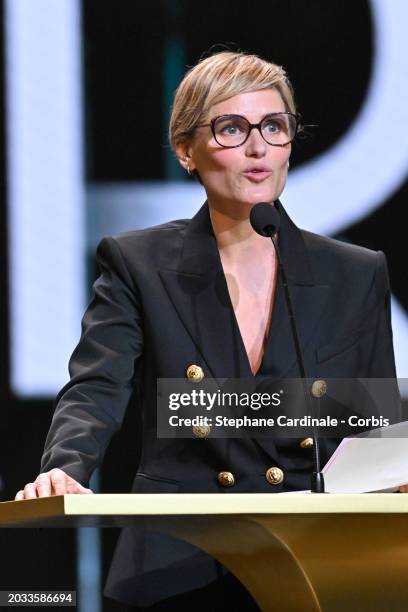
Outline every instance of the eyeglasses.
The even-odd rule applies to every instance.
[[[278,146],[282,147],[292,142],[295,137],[298,130],[298,120],[297,116],[289,112],[280,112],[278,113],[271,113],[265,116],[260,123],[255,124],[251,124],[244,116],[232,114],[218,116],[212,119],[210,123],[197,125],[196,127],[210,127],[213,134],[214,138],[219,145],[226,148],[234,148],[242,145],[246,142],[253,128],[258,129],[265,142],[273,146]]]

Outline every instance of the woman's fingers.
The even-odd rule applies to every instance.
[[[36,485],[37,493],[38,497],[46,497],[52,495],[51,488],[51,484],[50,477],[48,473],[41,473],[36,479]]]
[[[18,491],[15,497],[16,501],[27,499],[31,499],[39,497],[46,497],[54,495],[75,494],[93,494],[92,490],[83,486],[63,471],[57,468],[55,468],[49,472],[39,474],[34,483],[27,483],[23,490]]]
[[[24,499],[32,499],[37,497],[37,494],[36,487],[35,483],[27,483],[24,488]]]
[[[67,488],[67,479],[69,478],[66,473],[59,469],[55,468],[48,473],[51,482],[52,490],[51,494],[56,495],[63,495],[68,493]]]
[[[84,487],[79,483],[70,477],[68,477],[67,484],[67,493],[72,494],[87,494],[92,493],[94,492],[90,489]]]

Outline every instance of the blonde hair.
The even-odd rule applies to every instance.
[[[223,51],[201,61],[187,72],[176,91],[169,124],[169,141],[174,151],[177,144],[184,142],[190,137],[198,124],[206,120],[209,110],[213,105],[236,95],[263,89],[272,88],[279,92],[284,103],[286,111],[296,114],[293,88],[284,69],[278,65],[267,61],[255,55],[239,52]]]

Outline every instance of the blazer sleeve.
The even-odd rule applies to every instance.
[[[41,473],[57,467],[87,487],[92,472],[101,462],[112,435],[120,428],[134,385],[135,372],[143,350],[142,311],[138,291],[129,274],[119,246],[114,238],[104,238],[98,246],[96,258],[101,273],[93,287],[93,297],[83,317],[81,338],[71,357],[69,364],[70,380],[57,396],[55,411],[47,438],[41,464]]]
[[[369,365],[368,378],[372,379],[373,385],[372,389],[378,402],[380,402],[382,415],[389,419],[391,425],[406,419],[403,409],[397,380],[393,346],[393,338],[391,322],[391,296],[389,279],[385,255],[380,250],[377,254],[377,264],[374,285],[378,303],[374,340]],[[385,379],[384,382],[377,379]]]
[[[369,364],[368,378],[396,378],[396,373],[393,345],[393,337],[391,323],[391,299],[389,279],[386,260],[384,253],[380,251],[377,254],[377,264],[374,282],[378,308],[374,343]]]

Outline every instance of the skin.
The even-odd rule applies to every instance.
[[[211,219],[231,300],[251,367],[254,373],[258,368],[262,358],[265,342],[269,329],[276,283],[276,262],[274,250],[270,242],[253,231],[249,221],[250,209],[258,202],[274,202],[281,194],[286,182],[291,146],[277,147],[266,144],[258,130],[252,130],[246,143],[240,147],[229,149],[220,147],[215,141],[209,127],[197,128],[190,141],[178,144],[176,153],[182,166],[191,171],[198,170],[207,195]],[[282,98],[276,90],[270,89],[240,94],[214,105],[204,123],[219,115],[235,113],[245,116],[251,123],[257,123],[268,113],[286,111]],[[56,468],[40,475],[16,494],[15,499],[19,500],[66,494],[92,494],[92,490],[84,487],[61,470]],[[271,170],[265,180],[256,183],[243,174],[250,166],[257,163],[265,165]],[[408,493],[408,484],[400,487],[400,492]]]
[[[27,483],[23,489],[17,492],[14,500],[32,499],[38,497],[45,497],[57,495],[72,494],[92,494],[92,490],[84,487],[79,483],[63,471],[55,467],[52,471],[39,474],[33,483]]]
[[[282,192],[287,178],[288,162],[291,151],[291,144],[284,147],[274,147],[264,141],[258,130],[252,130],[248,139],[244,145],[234,148],[222,148],[215,141],[209,128],[197,128],[193,138],[189,143],[180,144],[176,149],[180,162],[186,170],[188,164],[191,171],[198,170],[206,191],[212,216],[221,230],[231,229],[234,235],[248,237],[254,233],[248,224],[248,218],[251,207],[258,202],[273,202]],[[280,94],[276,90],[268,89],[237,95],[213,106],[205,123],[216,116],[233,113],[243,115],[252,123],[256,123],[269,113],[286,110]],[[272,169],[271,175],[268,179],[257,184],[249,180],[242,173],[254,162],[263,163]]]

